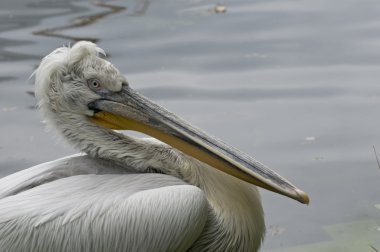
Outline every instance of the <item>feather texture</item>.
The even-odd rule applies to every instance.
[[[136,251],[185,251],[197,239],[204,227],[207,217],[207,202],[201,190],[196,187],[188,185],[179,179],[161,174],[83,174],[60,178],[0,199],[0,247],[6,251]],[[56,168],[62,170],[62,160],[45,165],[52,171]],[[82,165],[82,171],[95,171],[93,166]],[[40,177],[51,176],[47,173],[40,173]],[[31,171],[21,171],[20,177],[26,173]],[[74,167],[67,166],[67,171]]]

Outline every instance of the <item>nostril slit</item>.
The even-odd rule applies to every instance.
[[[88,108],[93,111],[94,111],[94,113],[100,112],[102,110],[97,109],[95,106],[95,102],[92,102],[88,104]]]

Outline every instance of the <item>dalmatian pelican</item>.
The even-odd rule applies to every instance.
[[[35,73],[35,92],[39,108],[47,124],[82,153],[32,167],[0,179],[0,250],[10,252],[78,251],[82,252],[149,251],[259,251],[265,231],[262,204],[256,185],[308,205],[309,199],[307,194],[253,158],[209,135],[141,95],[131,88],[124,76],[104,56],[104,51],[92,42],[81,41],[70,47],[61,47],[44,57]],[[154,138],[138,138],[120,130],[139,131]]]

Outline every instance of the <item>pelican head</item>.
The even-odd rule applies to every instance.
[[[35,91],[39,106],[43,112],[48,123],[59,129],[68,139],[82,150],[97,157],[102,154],[101,147],[97,148],[87,139],[103,141],[99,134],[108,135],[110,140],[118,141],[114,130],[134,130],[147,134],[216,169],[249,183],[289,197],[303,203],[309,203],[308,195],[261,163],[236,149],[192,126],[172,113],[139,94],[130,87],[125,77],[109,62],[100,56],[105,55],[104,51],[91,42],[81,41],[71,47],[62,47],[57,49],[43,59],[35,73],[36,83]]]
[[[100,56],[105,56],[105,52],[94,44],[90,42],[83,41],[76,44],[72,48],[66,47],[62,47],[57,49],[43,59],[35,74],[36,79],[35,92],[40,109],[45,113],[49,114],[47,118],[54,115],[59,115],[62,113],[69,113],[86,116],[93,116],[94,110],[89,108],[88,104],[103,97],[108,92],[116,93],[121,91],[123,84],[127,83],[126,79],[120,73],[111,63],[101,58]]]

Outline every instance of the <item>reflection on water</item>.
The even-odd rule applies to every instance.
[[[126,8],[122,6],[118,6],[107,4],[101,3],[97,3],[94,5],[101,7],[108,8],[108,11],[101,12],[87,16],[80,17],[70,22],[72,24],[52,28],[48,28],[40,31],[33,32],[34,35],[41,35],[43,36],[56,37],[75,41],[86,40],[91,41],[95,43],[100,40],[97,38],[73,36],[63,34],[64,31],[76,28],[83,27],[90,25],[108,16],[125,10]]]
[[[380,28],[380,1],[328,0],[274,0],[258,1],[238,0],[224,3],[228,11],[220,15],[211,11],[218,3],[200,0],[160,1],[102,1],[100,6],[93,1],[47,0],[3,0],[0,4],[0,176],[4,176],[20,169],[76,152],[45,131],[37,111],[28,109],[35,104],[34,98],[25,92],[34,90],[29,77],[42,57],[55,48],[81,38],[96,40],[111,56],[111,61],[126,74],[132,86],[196,125],[255,156],[310,194],[312,204],[307,207],[269,192],[262,191],[268,227],[264,251],[372,251],[380,248],[380,217],[379,184],[380,176],[372,146],[380,147],[379,117],[380,93]],[[35,32],[50,34],[49,36],[35,36]]]

